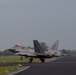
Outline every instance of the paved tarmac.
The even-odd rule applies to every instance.
[[[64,56],[66,57],[62,57],[54,61],[45,63],[20,63],[24,66],[29,66],[31,67],[18,73],[12,75],[76,75],[76,56]],[[13,63],[9,64],[12,65],[13,65]],[[16,64],[16,63],[15,62],[15,64]],[[1,65],[1,64],[0,63],[0,65]]]

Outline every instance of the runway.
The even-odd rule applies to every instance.
[[[23,66],[31,66],[29,68],[18,73],[12,75],[76,75],[76,56],[64,56],[66,57],[62,57],[54,61],[46,63],[22,63]],[[13,66],[13,63],[9,64],[11,65],[12,64]],[[1,65],[1,64],[0,63],[0,65]]]

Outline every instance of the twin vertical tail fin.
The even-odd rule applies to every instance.
[[[38,53],[44,53],[44,51],[40,44],[37,40],[33,40],[34,48],[35,52]]]
[[[43,64],[45,61],[44,57],[40,57],[42,56],[44,55],[44,51],[40,44],[37,40],[33,40],[34,48],[35,52],[39,54],[40,58],[39,56],[39,60],[40,59]]]
[[[58,47],[59,41],[56,41],[52,46],[50,49],[53,50],[58,50]]]

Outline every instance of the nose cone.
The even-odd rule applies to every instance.
[[[15,49],[7,49],[13,53],[16,53],[21,52]]]

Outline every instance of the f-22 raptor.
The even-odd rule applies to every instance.
[[[22,60],[22,56],[29,57],[31,58],[29,58],[29,62],[30,64],[33,60],[33,58],[39,58],[43,64],[45,62],[45,58],[50,58],[54,57],[54,52],[52,51],[51,53],[51,50],[45,51],[44,51],[42,47],[38,41],[39,40],[33,40],[34,49],[33,47],[33,49],[31,48],[27,48],[29,47],[22,46],[19,44],[15,45],[13,48],[7,49],[10,51],[20,56],[21,56],[21,60]],[[52,47],[53,50],[54,46],[54,44]],[[57,46],[57,45],[56,44],[56,46]],[[52,53],[53,53],[53,54],[52,55]]]

